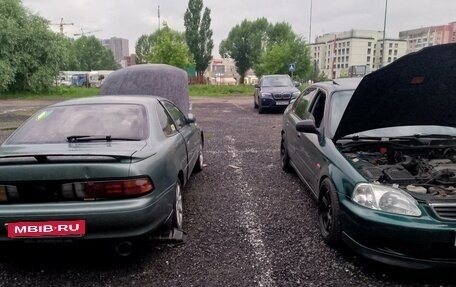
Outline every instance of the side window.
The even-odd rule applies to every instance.
[[[177,128],[178,129],[180,129],[184,127],[187,123],[185,115],[173,104],[169,102],[165,101],[162,102],[164,106],[169,113]]]
[[[309,118],[308,117],[309,107],[309,104],[312,98],[315,91],[315,87],[311,87],[302,92],[300,96],[296,101],[293,106],[293,112],[301,119]]]
[[[157,105],[157,113],[162,130],[166,136],[172,135],[172,134],[176,133],[177,130],[171,117],[166,113],[165,109],[161,105]]]
[[[326,97],[325,93],[321,91],[318,91],[317,95],[316,95],[314,100],[310,109],[312,109],[310,111],[314,118],[316,127],[319,128],[323,119]]]

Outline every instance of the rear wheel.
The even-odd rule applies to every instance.
[[[195,173],[196,172],[201,172],[204,166],[203,148],[202,144],[200,144],[200,145],[200,148],[198,158],[194,168]]]
[[[330,180],[327,178],[323,180],[321,185],[318,203],[318,212],[320,231],[324,241],[331,246],[336,246],[340,244],[341,240],[341,228],[339,218],[340,209],[339,208],[339,202],[335,187]]]
[[[182,230],[183,224],[183,206],[182,189],[179,180],[176,182],[175,189],[175,200],[173,209],[172,222],[172,228],[175,228],[179,230]]]
[[[282,135],[282,138],[280,147],[280,151],[281,165],[282,169],[286,172],[290,172],[291,170],[290,160],[288,152],[286,145],[285,139],[285,135]]]

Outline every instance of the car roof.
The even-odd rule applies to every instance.
[[[335,79],[331,81],[321,82],[316,83],[312,86],[321,87],[322,87],[330,91],[352,90],[355,90],[363,78],[359,77],[357,78],[345,78]]]
[[[52,107],[73,105],[94,104],[143,104],[156,103],[159,99],[160,101],[168,99],[156,96],[137,95],[113,96],[106,95],[108,96],[85,97],[85,98],[74,99],[61,102],[52,105]]]
[[[289,75],[285,74],[272,74],[270,75],[263,75],[262,78],[273,77],[289,77]]]

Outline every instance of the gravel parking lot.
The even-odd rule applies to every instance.
[[[237,97],[233,99],[224,98],[210,99],[197,98],[192,100],[192,112],[196,115],[198,124],[203,127],[206,139],[205,158],[207,166],[201,173],[195,174],[185,188],[184,201],[184,221],[186,236],[184,244],[151,244],[142,248],[137,255],[127,260],[115,259],[106,249],[95,246],[33,244],[12,248],[3,248],[0,253],[0,286],[241,286],[455,286],[452,270],[412,271],[388,267],[362,259],[346,248],[332,249],[325,245],[320,238],[317,222],[317,210],[315,202],[296,175],[283,173],[279,164],[279,150],[281,123],[281,113],[259,115],[253,108],[253,98]],[[29,112],[49,102],[22,102],[0,101],[0,143]]]

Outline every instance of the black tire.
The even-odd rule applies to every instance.
[[[340,244],[341,240],[341,229],[339,217],[340,211],[338,196],[337,197],[336,189],[331,181],[327,178],[321,183],[318,204],[318,214],[320,230],[323,239],[327,244],[331,246],[336,247]]]
[[[286,172],[290,172],[292,168],[290,164],[290,160],[288,152],[285,141],[285,137],[283,134],[282,136],[280,148],[280,149],[281,168]]]
[[[194,172],[200,172],[202,171],[204,167],[204,163],[203,150],[202,143],[200,146],[199,156],[198,154],[198,159],[194,167]]]
[[[260,104],[258,108],[258,113],[260,114],[264,114],[265,110]]]
[[[178,180],[175,186],[175,199],[173,207],[172,222],[172,226],[170,227],[180,230],[182,230],[183,224],[183,206],[182,189],[181,185],[179,180]]]

